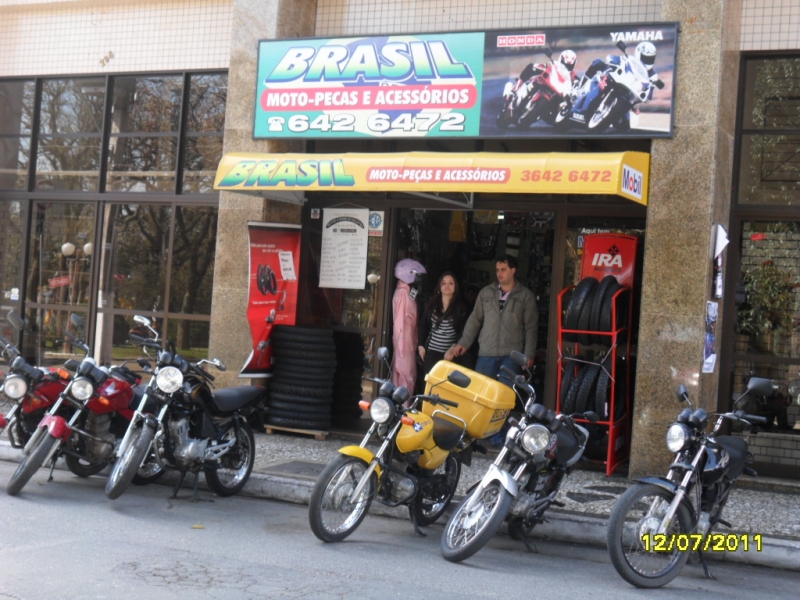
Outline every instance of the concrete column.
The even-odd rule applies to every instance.
[[[672,458],[664,445],[666,427],[676,418],[679,408],[674,389],[685,383],[694,401],[710,411],[716,409],[720,365],[713,374],[702,374],[706,302],[712,299],[712,224],[727,224],[730,205],[742,0],[663,0],[662,21],[680,21],[675,108],[675,137],[670,140],[655,140],[652,145],[650,198],[648,207],[636,389],[630,469],[630,477],[664,472]],[[727,324],[717,323],[717,332]]]
[[[246,317],[249,253],[247,221],[300,223],[300,207],[243,194],[222,191],[220,198],[210,336],[209,357],[219,357],[230,368],[217,379],[221,387],[248,383],[236,378],[252,347],[252,338]],[[235,0],[234,5],[223,152],[303,152],[303,142],[281,142],[252,139],[255,105],[259,40],[314,36],[317,0]]]

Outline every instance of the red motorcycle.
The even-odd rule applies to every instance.
[[[550,60],[549,64],[536,63],[527,65],[519,77],[516,83],[508,82],[504,88],[503,99],[503,107],[495,120],[499,127],[505,128],[512,124],[520,128],[528,127],[538,120],[553,124],[561,106],[569,98],[573,85],[573,69],[578,58],[572,50],[563,51],[557,60],[553,60],[553,51],[547,47],[544,52]]]
[[[69,343],[85,352],[83,360],[70,359],[65,364],[65,368],[75,373],[54,404],[46,413],[23,449],[24,458],[7,485],[7,493],[12,496],[18,494],[40,466],[52,461],[48,482],[52,480],[52,474],[57,458],[63,454],[71,471],[83,477],[98,473],[113,460],[116,445],[122,437],[133,414],[132,405],[137,407],[143,391],[141,387],[134,388],[141,379],[124,365],[107,368],[98,366],[89,354],[90,348],[81,340],[65,330]],[[72,315],[74,325],[81,319]]]
[[[21,448],[27,443],[47,409],[54,405],[60,395],[66,387],[71,376],[66,370],[59,368],[42,369],[29,365],[12,343],[0,335],[0,356],[10,365],[9,373],[0,389],[4,395],[13,405],[5,415],[0,414],[0,434],[7,429],[10,442],[13,448]],[[13,310],[6,315],[9,322],[16,330],[23,330],[24,320]]]

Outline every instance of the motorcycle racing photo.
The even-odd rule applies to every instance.
[[[673,26],[656,29],[641,29],[610,26],[568,30],[554,29],[521,32],[517,35],[486,33],[481,134],[505,137],[565,137],[579,135],[583,137],[661,137],[670,135],[676,34]]]

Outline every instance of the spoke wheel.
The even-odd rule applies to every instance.
[[[242,434],[230,451],[220,458],[218,467],[209,467],[204,470],[206,480],[210,488],[219,496],[229,496],[237,494],[245,485],[253,469],[255,453],[255,442],[251,428],[245,421],[239,420],[239,427]],[[236,437],[236,429],[232,426],[220,442],[225,442]]]
[[[32,477],[37,470],[41,467],[50,451],[59,440],[46,432],[37,445],[28,456],[25,457],[10,480],[7,486],[7,493],[11,496],[16,496],[24,487]]]
[[[417,523],[422,526],[427,526],[432,524],[443,514],[450,504],[455,493],[460,477],[460,462],[457,456],[451,453],[440,467],[434,471],[433,476],[442,477],[442,480],[434,483],[422,481],[422,487],[412,507],[416,515]]]
[[[350,497],[357,487],[359,482],[368,469],[367,463],[359,458],[343,455],[339,455],[329,463],[320,475],[313,490],[309,506],[309,520],[312,531],[323,542],[339,542],[349,536],[360,524],[366,515],[377,490],[377,477],[373,471],[358,497],[351,501]]]
[[[494,535],[507,515],[511,505],[512,495],[497,481],[493,481],[484,488],[478,486],[473,493],[463,501],[452,515],[446,525],[441,541],[441,549],[443,557],[450,562],[458,562],[470,557],[482,548]],[[471,507],[467,507],[473,499],[474,503]]]
[[[611,124],[611,118],[618,101],[617,95],[612,93],[608,95],[603,99],[590,119],[587,128],[591,131],[601,132],[608,128]]]
[[[635,586],[645,588],[656,588],[667,584],[679,574],[689,557],[689,551],[681,551],[676,547],[670,552],[646,551],[643,537],[657,533],[673,495],[665,489],[655,485],[637,485],[626,491],[618,500],[611,514],[607,530],[607,543],[612,564],[623,579]],[[680,505],[666,536],[689,534],[692,530],[691,517],[688,509],[684,505]]]

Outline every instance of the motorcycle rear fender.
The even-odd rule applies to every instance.
[[[339,449],[339,453],[361,459],[368,465],[374,460],[374,454],[369,450],[360,446],[351,445]],[[376,466],[375,471],[379,481],[381,478],[381,470],[380,466]]]
[[[664,489],[674,495],[677,491],[678,487],[676,483],[662,477],[651,476],[647,476],[642,478],[636,479],[637,482],[645,484],[655,485]],[[686,506],[693,520],[696,520],[694,508],[689,498],[689,494],[685,494],[681,502],[682,505]]]
[[[510,473],[500,470],[496,465],[492,464],[480,482],[481,487],[485,488],[493,481],[498,481],[512,496],[516,498],[518,494],[518,485]]]

